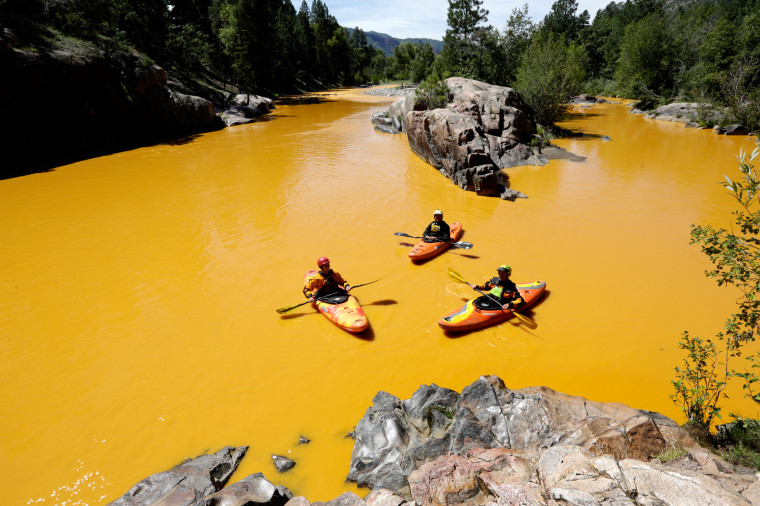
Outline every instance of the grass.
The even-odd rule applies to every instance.
[[[720,428],[714,439],[720,456],[730,463],[737,465],[751,468],[760,471],[760,420],[738,417],[735,421]]]
[[[655,458],[659,459],[663,463],[667,463],[675,460],[686,454],[688,451],[679,445],[671,445]]]

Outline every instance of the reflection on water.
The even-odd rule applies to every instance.
[[[736,170],[735,153],[753,142],[630,115],[624,105],[606,104],[576,110],[562,126],[589,134],[555,143],[586,159],[509,169],[510,185],[530,197],[511,202],[464,193],[410,152],[405,136],[376,133],[369,117],[389,104],[378,98],[346,92],[320,95],[317,103],[280,104],[270,120],[198,136],[189,142],[158,145],[60,167],[53,172],[0,181],[4,239],[0,246],[0,345],[4,386],[0,395],[0,473],[7,503],[96,504],[116,498],[141,478],[199,454],[228,445],[251,446],[233,481],[258,471],[314,501],[331,499],[354,486],[344,483],[353,441],[346,438],[380,389],[407,399],[419,385],[432,383],[459,390],[483,374],[499,374],[510,388],[541,385],[600,401],[617,401],[682,419],[669,397],[673,368],[681,361],[677,343],[683,329],[708,338],[720,329],[737,296],[702,275],[709,264],[689,241],[690,223],[728,224],[732,202],[716,182]],[[435,323],[473,295],[452,287],[446,269],[453,268],[473,283],[492,277],[503,262],[512,265],[516,283],[545,279],[552,294],[526,314],[539,325],[532,330],[514,320],[452,340]],[[371,322],[370,336],[354,336],[342,331],[307,306],[279,316],[274,309],[301,301],[301,276],[322,255],[353,285],[383,278],[355,292]],[[451,250],[424,265],[413,265],[393,232],[420,233],[439,207],[448,222],[462,221],[472,251]],[[275,473],[272,453],[287,455],[298,464],[287,474]],[[726,411],[757,414],[737,391]],[[298,446],[302,433],[313,442]]]

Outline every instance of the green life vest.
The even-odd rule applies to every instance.
[[[489,294],[494,296],[495,298],[500,299],[502,295],[504,289],[502,286],[498,285],[499,279],[500,278],[493,278],[490,282],[493,286],[493,287],[489,293]]]

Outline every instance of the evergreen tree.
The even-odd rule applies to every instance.
[[[476,77],[481,63],[478,59],[479,49],[479,44],[476,38],[479,29],[484,29],[489,11],[482,8],[483,0],[449,0],[447,22],[449,27],[444,37],[444,48],[442,56],[448,69],[454,74],[469,77]]]
[[[316,41],[314,33],[311,26],[311,15],[306,0],[302,0],[300,8],[297,14],[294,29],[294,34],[295,42],[297,78],[302,81],[312,78],[314,73],[316,54]]]
[[[576,0],[556,0],[553,4],[551,10],[545,17],[542,23],[542,30],[551,33],[563,36],[567,42],[576,42],[582,29],[588,26],[590,16],[588,12],[584,10],[581,14],[576,16],[578,5]]]

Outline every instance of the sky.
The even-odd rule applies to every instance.
[[[387,34],[397,38],[427,38],[442,40],[447,28],[447,20],[448,0],[323,0],[331,15],[335,16],[340,25],[349,28],[359,27],[366,32],[373,31]],[[535,1],[519,0],[483,0],[483,7],[489,11],[488,23],[503,32],[507,21],[514,8],[520,8],[527,3],[529,17],[535,22],[541,21],[550,10],[554,0]],[[579,13],[588,10],[592,21],[598,10],[609,4],[613,0],[577,0]],[[291,0],[297,11],[301,5],[301,0]],[[311,6],[311,0],[307,0],[307,5]]]

